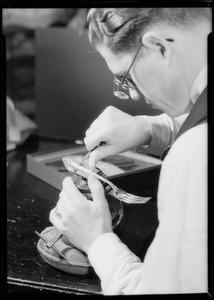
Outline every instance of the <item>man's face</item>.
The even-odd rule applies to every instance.
[[[156,51],[153,51],[144,47],[142,47],[130,71],[129,76],[138,88],[129,90],[130,97],[134,100],[138,100],[144,96],[147,103],[152,105],[153,107],[161,110],[172,117],[176,117],[184,113],[189,112],[191,105],[189,97],[190,92],[187,87],[181,64],[179,64],[179,56],[173,55],[169,60]],[[127,71],[133,60],[135,53],[131,53],[115,55],[107,48],[103,46],[98,48],[98,50],[105,60],[109,68],[113,74],[123,76]]]

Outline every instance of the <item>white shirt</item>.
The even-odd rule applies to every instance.
[[[187,131],[178,138],[172,146],[162,165],[159,183],[158,196],[158,213],[159,225],[154,238],[147,252],[143,262],[124,245],[115,233],[106,233],[95,240],[88,252],[88,257],[95,271],[99,276],[104,294],[108,295],[125,294],[150,294],[173,293],[196,293],[207,292],[207,170],[207,124],[203,123]],[[182,121],[171,120],[164,114],[154,118],[155,122],[151,123],[154,136],[158,127],[158,117],[161,125],[165,124],[166,130],[169,134],[165,141],[166,148],[166,141],[173,141],[175,134],[170,132],[181,127]],[[200,88],[196,80],[196,86]],[[193,85],[195,91],[198,89]]]
[[[135,148],[136,151],[140,153],[152,154],[157,155],[161,155],[164,150],[170,145],[172,145],[179,130],[186,118],[187,118],[188,114],[185,114],[173,119],[174,118],[170,118],[167,114],[162,114],[158,116],[138,116],[139,118],[143,118],[150,126],[152,134],[152,137],[150,142],[149,145],[142,145],[138,147]]]
[[[160,155],[169,145],[172,145],[179,130],[186,118],[187,118],[188,114],[182,115],[176,118],[171,118],[166,114],[162,114],[158,116],[138,116],[139,118],[143,118],[149,125],[151,129],[152,133],[152,138],[149,145],[137,147],[136,151],[145,153],[150,154]],[[197,100],[199,96],[207,86],[207,66],[206,64],[194,81],[190,93],[190,100],[194,105]]]

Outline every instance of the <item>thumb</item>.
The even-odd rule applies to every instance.
[[[90,189],[93,200],[93,201],[96,205],[97,206],[105,209],[108,205],[108,203],[105,197],[104,189],[101,183],[97,178],[97,177],[93,175],[89,175],[88,180],[88,185]]]
[[[115,151],[115,146],[109,145],[104,145],[102,146],[101,146],[92,151],[89,158],[89,165],[91,168],[95,168],[98,161],[102,160],[104,158],[117,153],[117,151]]]

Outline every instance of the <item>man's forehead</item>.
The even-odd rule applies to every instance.
[[[103,46],[99,46],[98,49],[99,52],[106,62],[109,69],[113,74],[118,75],[124,75],[127,71],[132,61],[132,56],[129,54],[117,54],[117,55],[113,53],[107,47]]]

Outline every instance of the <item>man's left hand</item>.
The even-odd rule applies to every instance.
[[[99,180],[91,174],[88,179],[88,185],[90,189],[93,201],[88,200],[77,188],[70,176],[66,177],[63,182],[63,188],[59,196],[59,200],[55,208],[51,210],[49,218],[51,223],[77,248],[87,253],[90,247],[97,238],[103,234],[108,232],[112,232],[112,221],[107,200],[106,200],[103,187]]]

